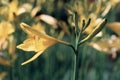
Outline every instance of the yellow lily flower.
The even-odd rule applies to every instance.
[[[21,64],[24,65],[34,60],[40,56],[46,49],[53,45],[57,43],[61,43],[67,45],[68,45],[70,44],[56,39],[47,35],[48,34],[43,33],[43,31],[39,31],[30,27],[30,26],[24,23],[21,23],[20,25],[23,30],[29,35],[32,35],[21,44],[16,47],[25,51],[33,51],[37,52],[33,57],[26,61]]]

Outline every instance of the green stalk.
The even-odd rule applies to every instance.
[[[74,66],[73,79],[71,80],[77,80],[78,78],[78,72],[79,74],[78,68],[79,56],[77,55],[79,55],[78,51],[79,45],[78,45],[80,38],[81,34],[80,36],[80,32],[78,36],[76,34],[75,47],[73,47],[74,53]]]
[[[79,62],[78,57],[78,50],[75,55],[75,72],[76,70],[75,75],[75,80],[79,79],[78,78],[79,71],[78,68],[78,60]]]
[[[76,55],[74,55],[74,66],[73,75],[73,79],[71,80],[75,80],[76,78]]]
[[[78,57],[78,50],[75,50],[77,51],[73,51],[75,52],[74,57],[74,65],[73,76],[72,80],[77,80],[78,78],[78,71],[79,73],[78,68],[78,60],[79,62]]]
[[[76,27],[75,32],[75,46],[71,46],[74,51],[74,65],[73,78],[72,80],[77,80],[78,79],[79,69],[78,71],[79,66],[78,68],[79,58],[79,54],[78,50],[79,46],[80,46],[79,41],[81,41],[82,33],[85,25],[85,21],[83,19],[82,28],[80,31],[78,24],[79,18],[78,20],[79,15],[75,12],[75,27],[76,25],[75,29]],[[90,20],[89,20],[86,26],[88,26],[90,22]]]

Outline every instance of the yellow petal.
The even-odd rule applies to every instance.
[[[0,75],[0,80],[2,80],[6,77],[8,73],[5,71],[3,72],[1,72]]]
[[[40,29],[39,31],[30,27],[30,26],[24,23],[21,23],[20,25],[24,32],[25,31],[28,35],[35,36],[33,35],[38,36],[42,38],[51,38],[51,37],[45,34],[43,34],[43,33]]]
[[[117,5],[120,5],[117,3],[120,3],[120,0],[111,0],[110,2],[113,8]]]
[[[4,44],[5,46],[5,42],[9,35],[13,33],[15,30],[13,26],[8,22],[2,21],[0,24],[0,47],[1,45],[2,44],[3,45]],[[1,49],[2,48],[3,48],[2,46]]]
[[[47,48],[57,43],[57,41],[47,39],[41,38],[37,37],[39,36],[33,36],[35,37],[31,37],[27,39],[23,42],[24,43],[19,45],[16,47],[25,51],[35,51],[36,52],[43,51]]]
[[[10,34],[14,32],[15,30],[13,26],[8,22],[6,21],[7,22],[4,21],[0,23],[0,37],[3,36],[9,35]],[[4,33],[4,34],[3,35],[3,33]]]
[[[111,8],[112,7],[110,3],[109,2],[106,6],[105,10],[103,11],[101,15],[104,17],[108,14]]]
[[[26,39],[23,43],[23,44],[18,45],[17,48],[21,49],[25,51],[35,51],[35,41],[32,39]]]
[[[9,21],[13,21],[14,20],[14,16],[13,13],[16,13],[18,10],[18,0],[13,0],[9,5],[9,11],[8,15],[9,13],[8,19]]]
[[[120,36],[120,22],[111,22],[113,23],[108,23],[107,26],[109,28],[113,31]]]
[[[108,40],[103,40],[101,41],[95,42],[91,42],[89,45],[93,47],[95,49],[102,52],[109,54],[111,53],[110,50],[110,49],[109,45]]]
[[[66,45],[71,45],[69,43],[55,39],[56,38],[51,37],[48,35],[44,33],[42,32],[44,31],[39,31],[32,28],[28,25],[24,23],[21,23],[20,25],[23,30],[28,34],[32,36],[38,36],[39,38],[43,38],[49,41],[54,41],[52,42],[60,43]]]
[[[27,64],[33,61],[40,56],[43,52],[44,51],[39,51],[41,52],[36,53],[33,57],[26,61],[21,64],[23,65]]]
[[[41,32],[45,33],[45,26],[44,26],[40,23],[36,23],[38,24],[34,24],[33,23],[32,28]]]
[[[16,15],[20,15],[26,12],[30,12],[32,8],[32,5],[28,3],[25,3],[17,9]]]
[[[101,12],[102,6],[102,0],[98,0],[97,3],[97,8],[95,13],[98,14]]]
[[[96,42],[90,42],[92,43],[88,44],[97,50],[108,54],[113,54],[114,58],[115,56],[114,52],[115,53],[117,53],[115,52],[120,51],[120,44],[119,46],[120,42],[120,39],[117,37],[113,35],[112,35],[110,39],[106,39]]]
[[[41,9],[40,7],[36,7],[32,9],[31,13],[31,17],[35,17],[36,15]]]
[[[16,40],[12,34],[10,37],[9,35],[9,46],[8,51],[10,55],[15,56],[16,54],[15,55],[16,44]]]
[[[53,28],[56,28],[57,22],[57,20],[53,17],[48,15],[42,14],[39,16],[38,17],[39,19],[47,23],[48,24],[53,26]]]
[[[11,66],[11,61],[9,60],[3,59],[5,58],[0,57],[0,64],[7,66]]]

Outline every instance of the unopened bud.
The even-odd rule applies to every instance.
[[[101,31],[107,22],[107,19],[103,19],[101,23],[97,25],[93,31],[86,37],[82,40],[80,41],[80,45],[81,44],[87,41],[88,40],[92,39],[93,37]]]

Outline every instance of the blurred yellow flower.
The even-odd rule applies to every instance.
[[[9,60],[3,59],[5,58],[0,57],[0,65],[11,66],[11,63],[13,63]]]
[[[0,73],[0,80],[2,80],[6,77],[8,73],[5,71],[4,71]]]
[[[109,55],[112,55],[112,57],[114,60],[117,56],[117,52],[119,52],[120,50],[120,44],[119,46],[120,42],[120,38],[114,35],[113,35],[108,39],[104,39],[100,41],[95,42],[91,42],[89,45],[93,47],[93,48],[97,50],[105,53]]]
[[[9,7],[9,14],[8,19],[9,21],[13,21],[14,19],[14,15],[13,15],[18,9],[18,0],[14,0],[8,5]]]
[[[27,3],[25,3],[20,6],[19,5],[19,1],[17,0],[12,0],[8,5],[9,9],[7,10],[9,11],[8,16],[8,21],[13,21],[17,15],[18,16],[21,15],[21,14],[26,12],[30,12],[32,8],[32,5]]]
[[[112,23],[108,23],[107,26],[109,28],[118,35],[120,36],[120,22],[110,22]]]
[[[3,21],[3,22],[0,23],[0,49],[1,49],[4,43],[10,34],[12,34],[15,30],[13,26],[8,22]]]

